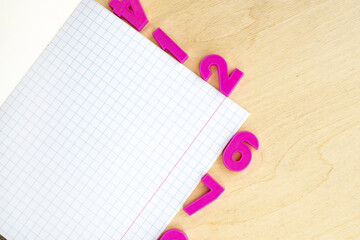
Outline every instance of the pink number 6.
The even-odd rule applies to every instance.
[[[188,239],[185,233],[180,230],[176,229],[172,229],[170,230],[169,230],[163,234],[163,236],[159,239],[162,240],[188,240]]]
[[[257,139],[255,135],[250,132],[244,131],[243,131],[234,135],[233,137],[225,149],[223,153],[223,160],[224,164],[229,170],[234,171],[240,171],[245,169],[249,164],[251,160],[252,154],[250,149],[248,145],[244,144],[246,143],[255,148],[256,149],[258,149],[259,145],[258,139]],[[238,151],[241,155],[240,160],[236,161],[233,159],[233,155]]]
[[[219,80],[220,93],[221,91],[224,95],[229,96],[243,75],[243,72],[236,68],[229,77],[228,71],[228,67],[226,62],[221,56],[217,55],[210,55],[208,56],[207,56],[201,61],[199,71],[200,69],[200,74],[202,78],[206,81],[208,80],[211,75],[210,67],[213,65],[217,66],[218,70]]]

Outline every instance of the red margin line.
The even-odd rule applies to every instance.
[[[120,240],[122,240],[127,233],[147,206],[167,179],[187,152],[204,129],[223,103],[225,101],[226,97],[224,97],[224,99],[222,101],[213,113],[200,131],[183,154],[179,159],[171,170],[151,197],[139,213],[131,224],[128,228],[123,235]]]

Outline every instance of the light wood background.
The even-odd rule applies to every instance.
[[[209,239],[287,239],[360,239],[360,7],[360,0],[170,0],[140,0],[150,22],[141,33],[153,41],[152,32],[159,26],[178,43],[190,55],[185,65],[197,74],[200,60],[207,55],[215,53],[224,57],[232,69],[237,67],[246,74],[230,97],[252,114],[240,130],[252,131],[259,139],[260,149],[254,152],[252,162],[246,170],[236,173],[226,170],[220,157],[209,173],[227,189],[215,202],[191,217],[181,209],[167,228],[181,228],[192,240]],[[208,190],[201,183],[185,204],[189,203]],[[216,73],[209,83],[218,87]],[[97,0],[107,8],[108,0]]]
[[[191,240],[232,239],[260,240],[265,239],[311,239],[315,240],[342,239],[360,239],[360,6],[360,0],[167,0],[140,0],[150,21],[141,33],[153,41],[152,32],[159,26],[169,35],[188,53],[189,57],[185,65],[199,75],[198,66],[202,58],[213,53],[223,56],[231,69],[237,67],[246,74],[230,97],[252,114],[241,129],[253,132],[260,140],[260,149],[254,152],[252,162],[246,170],[236,173],[226,170],[220,157],[209,172],[226,190],[214,203],[190,217],[181,209],[167,228],[181,228]],[[206,192],[206,187],[200,184],[184,205],[186,205]],[[209,83],[218,88],[215,67]],[[96,0],[109,9],[108,0]]]

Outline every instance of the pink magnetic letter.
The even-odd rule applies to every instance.
[[[153,32],[153,35],[155,39],[163,50],[168,50],[180,63],[184,63],[188,58],[188,56],[173,40],[169,37],[159,28]]]
[[[206,174],[202,179],[201,181],[210,189],[210,191],[193,202],[184,208],[184,211],[189,215],[191,215],[195,213],[206,206],[207,205],[215,200],[221,195],[224,190],[224,188],[218,183],[208,174]]]
[[[113,10],[116,15],[125,19],[131,24],[139,31],[141,31],[148,22],[148,20],[142,7],[139,1],[140,0],[121,0],[123,1],[115,0],[110,0],[109,5]]]
[[[206,81],[208,80],[211,75],[210,66],[214,65],[218,68],[219,82],[220,90],[224,95],[229,96],[243,75],[243,72],[236,68],[229,77],[228,72],[228,67],[226,62],[221,56],[217,55],[210,55],[208,56],[207,56],[201,61],[200,66],[200,73],[202,78]]]
[[[163,234],[163,236],[159,239],[162,240],[188,240],[188,239],[185,233],[180,230],[176,229],[172,229],[170,230],[169,230]]]
[[[229,170],[234,171],[240,171],[245,169],[249,164],[251,160],[252,156],[252,154],[250,148],[244,143],[246,143],[255,148],[256,149],[258,149],[259,145],[258,139],[257,139],[255,135],[251,133],[246,131],[242,131],[234,135],[233,137],[225,149],[223,153],[223,161],[225,165]],[[236,161],[233,159],[233,155],[238,151],[241,155],[240,160]]]

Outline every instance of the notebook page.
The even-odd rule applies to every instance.
[[[161,233],[208,170],[231,138],[246,119],[248,113],[185,67],[113,14],[92,0],[83,0],[0,109],[0,234],[9,239],[156,239]]]

